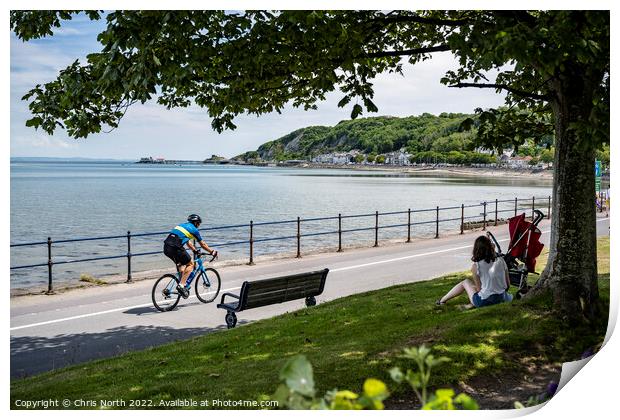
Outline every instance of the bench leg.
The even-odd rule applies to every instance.
[[[227,313],[225,317],[225,319],[228,329],[234,328],[235,327],[237,322],[237,318],[235,313],[231,311],[227,311]]]
[[[313,296],[309,297],[306,297],[305,302],[307,307],[315,306],[316,304],[316,298]]]

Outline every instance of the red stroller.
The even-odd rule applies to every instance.
[[[545,215],[540,210],[534,210],[535,215],[533,220],[529,222],[525,220],[525,213],[509,219],[509,224],[510,242],[507,250],[505,254],[502,253],[500,245],[491,232],[487,233],[494,243],[496,247],[498,255],[504,259],[508,268],[509,272],[510,283],[518,288],[515,298],[520,299],[530,288],[527,283],[527,277],[529,273],[540,274],[535,271],[536,259],[540,254],[544,246],[539,240],[542,232],[537,227],[540,221],[544,219]]]

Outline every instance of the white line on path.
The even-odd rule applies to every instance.
[[[10,331],[14,331],[28,328],[62,322],[105,314],[139,308],[151,305],[151,302],[147,303],[102,311],[98,312],[90,313],[64,318],[46,321],[14,327],[10,328]],[[368,263],[345,267],[337,268],[329,271],[332,272],[336,272],[360,268],[375,265],[382,264],[409,259],[416,258],[443,253],[470,248],[471,244],[466,246],[463,246],[452,248],[417,254],[396,258]],[[223,290],[221,292],[236,290],[241,288],[241,286]],[[504,242],[509,240],[509,238],[498,240],[498,242]],[[602,219],[598,219],[597,222],[607,220],[610,218],[604,218]],[[547,230],[540,233],[548,233],[551,231]]]
[[[10,331],[14,331],[28,328],[73,320],[127,310],[134,309],[151,305],[151,302],[140,304],[91,313],[84,314],[58,319],[39,322],[10,328]],[[467,244],[467,246],[463,246],[424,253],[411,255],[407,256],[357,265],[333,269],[329,272],[335,272],[342,271],[397,261],[448,252],[469,248],[472,246]],[[221,292],[236,290],[241,288],[241,286],[223,290]],[[507,241],[509,239],[503,239],[498,241],[501,242]],[[190,297],[195,299],[195,296]]]
[[[52,320],[36,323],[15,327],[10,328],[10,331],[18,330],[33,327],[51,324],[89,317],[94,316],[117,312],[149,306],[153,303],[151,301],[147,304],[141,304],[119,308],[112,309],[104,311],[97,312],[84,314],[75,316]],[[225,292],[240,289],[240,287],[233,288],[221,290],[221,292]],[[192,296],[187,299],[192,299],[196,296]]]

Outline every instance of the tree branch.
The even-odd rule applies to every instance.
[[[399,16],[388,16],[381,20],[387,23],[409,23],[409,22],[425,24],[444,26],[463,26],[472,22],[467,18],[457,19],[451,19],[429,18],[416,15],[401,15]]]
[[[507,17],[513,19],[518,22],[522,22],[526,23],[531,26],[537,22],[537,18],[526,11],[522,10],[506,11],[499,10],[492,12],[497,16]]]
[[[551,96],[532,93],[513,88],[507,85],[499,84],[494,84],[464,83],[457,83],[448,87],[465,88],[465,87],[488,88],[492,88],[505,90],[509,92],[518,96],[534,99],[543,100],[549,100]]]
[[[406,50],[394,51],[384,51],[372,53],[369,53],[363,56],[355,57],[356,59],[363,58],[372,58],[389,57],[404,56],[436,52],[449,51],[450,47],[447,45],[437,45],[439,46],[425,47],[419,48]]]

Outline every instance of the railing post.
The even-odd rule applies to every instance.
[[[52,283],[52,268],[53,264],[51,251],[52,243],[51,237],[47,237],[48,257],[48,289],[46,293],[47,294],[54,294]]]
[[[408,230],[407,239],[407,243],[410,243],[411,241],[411,210],[409,207],[408,212]]]
[[[462,204],[461,207],[461,221],[460,230],[460,234],[463,234],[464,232],[464,204]]]
[[[379,228],[378,223],[379,217],[379,213],[380,212],[376,211],[375,216],[375,240],[374,247],[378,247],[378,230]]]
[[[515,198],[515,207],[514,214],[515,218],[517,216],[518,206],[518,200],[516,196]]]
[[[550,219],[551,207],[551,196],[548,196],[548,206],[547,219]]]
[[[439,237],[439,206],[437,206],[436,209],[436,226],[435,239]]]
[[[249,240],[250,250],[249,248],[250,254],[249,261],[248,265],[254,265],[253,256],[253,245],[254,241],[253,234],[253,222],[251,219],[250,224],[250,231]]]
[[[486,211],[487,205],[487,201],[483,202],[483,231],[486,230],[486,219],[487,209]]]
[[[300,218],[298,215],[297,220],[297,253],[296,258],[301,258],[300,251],[300,241],[301,237],[300,230]]]
[[[498,224],[498,200],[496,197],[495,202],[495,217],[494,226],[497,226]]]
[[[535,196],[533,196],[532,199],[532,214],[531,219],[534,220],[535,201]]]
[[[339,213],[338,218],[338,251],[336,252],[342,252],[342,218],[341,213]]]
[[[130,231],[127,231],[127,278],[126,283],[132,283],[131,261],[131,236]]]

